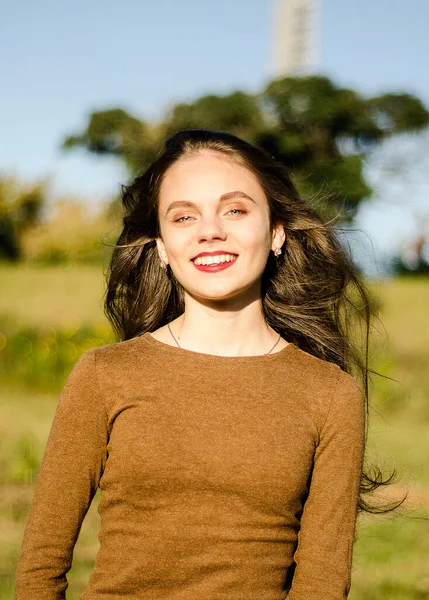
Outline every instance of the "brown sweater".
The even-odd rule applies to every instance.
[[[92,574],[82,600],[281,600],[289,593],[290,600],[339,600],[347,597],[350,581],[359,482],[363,462],[365,417],[363,396],[355,379],[334,364],[318,359],[291,344],[276,353],[259,356],[231,357],[206,354],[170,346],[147,333],[130,340],[88,350],[79,358],[61,393],[35,489],[16,574],[16,600],[57,600],[65,598],[68,573],[81,524],[97,488],[101,488],[99,511],[101,518],[100,547]]]

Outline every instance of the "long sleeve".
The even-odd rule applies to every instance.
[[[356,381],[348,374],[337,367],[339,371],[333,391],[332,398],[325,421],[319,433],[319,442],[315,452],[309,492],[301,518],[301,526],[298,538],[298,546],[294,556],[296,567],[289,595],[290,600],[342,600],[347,598],[350,589],[353,547],[356,524],[358,495],[364,456],[365,436],[365,407],[363,395]]]
[[[15,600],[63,600],[68,584],[66,574],[71,568],[74,547],[85,515],[96,491],[105,465],[108,434],[106,412],[99,389],[96,370],[96,349],[90,349],[80,357],[69,376],[61,393],[54,417],[37,480],[32,505],[28,516],[16,573],[15,586]]]

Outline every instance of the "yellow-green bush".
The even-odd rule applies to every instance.
[[[84,325],[77,328],[32,327],[16,328],[12,322],[0,322],[0,376],[3,382],[12,385],[24,386],[43,391],[57,391],[61,389],[66,377],[78,359],[87,349],[107,344],[115,341],[109,326]]]
[[[83,204],[72,198],[61,198],[54,203],[46,220],[27,230],[22,236],[22,256],[25,261],[35,263],[54,264],[67,262],[78,263],[101,263],[105,257],[109,255],[110,249],[106,244],[114,242],[115,217],[109,207],[100,209],[92,214]]]

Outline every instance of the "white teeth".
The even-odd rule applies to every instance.
[[[236,257],[235,255],[227,254],[222,255],[210,256],[205,256],[196,258],[193,262],[198,265],[203,265],[218,264],[226,262],[230,262],[230,261],[235,259]]]

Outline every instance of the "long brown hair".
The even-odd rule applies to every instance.
[[[332,224],[325,222],[312,205],[301,198],[285,167],[265,151],[229,133],[198,129],[180,131],[165,141],[165,148],[144,173],[136,177],[130,185],[122,186],[123,228],[113,250],[107,275],[107,285],[104,304],[105,313],[119,340],[126,340],[156,330],[184,313],[184,290],[169,267],[161,269],[155,238],[160,237],[158,214],[158,201],[161,184],[168,169],[178,160],[204,149],[222,153],[246,168],[256,176],[265,193],[268,202],[271,227],[279,223],[285,227],[286,237],[278,260],[270,253],[262,278],[262,308],[267,324],[285,339],[318,358],[335,363],[343,370],[362,380],[366,414],[368,418],[368,374],[377,372],[368,367],[369,328],[372,313],[370,295],[350,254],[345,250]],[[363,496],[393,482],[396,470],[386,480],[378,467],[373,466],[370,473],[362,472],[358,510],[375,513],[388,512],[400,506],[405,499],[382,506],[371,506]],[[355,339],[358,326],[364,324],[363,354]],[[366,440],[368,433],[368,421],[366,417]]]

